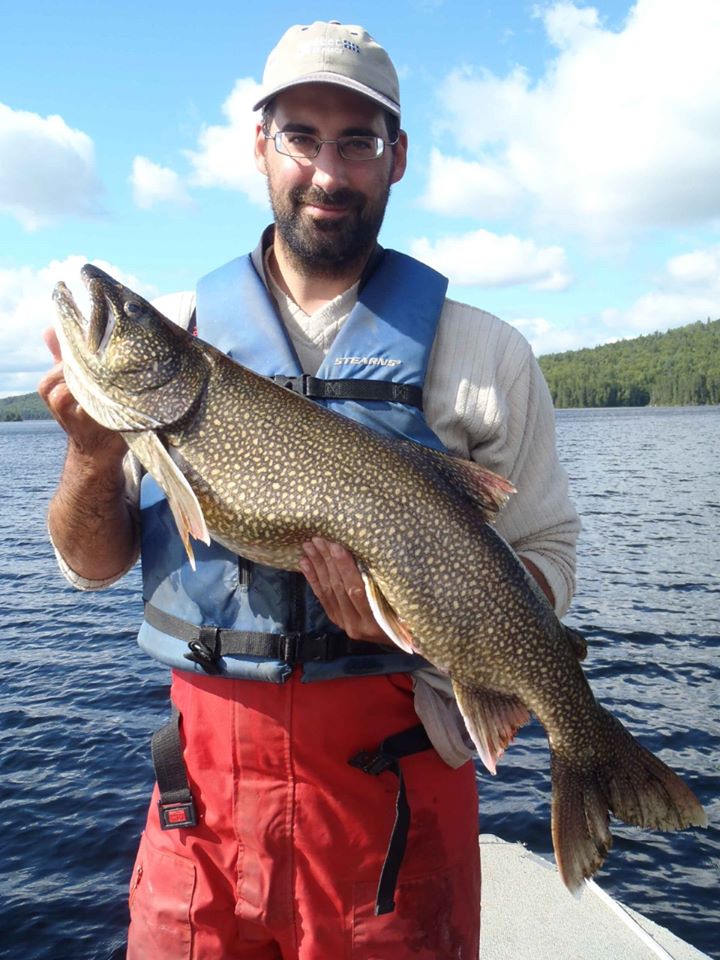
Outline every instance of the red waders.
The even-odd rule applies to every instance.
[[[128,960],[420,960],[476,960],[479,951],[480,879],[475,776],[471,762],[454,771],[430,748],[400,761],[412,813],[406,851],[400,869],[393,912],[374,916],[377,887],[395,817],[398,778],[390,770],[372,777],[347,762],[361,750],[374,750],[385,738],[417,724],[409,674],[399,674],[303,683],[297,667],[286,684],[211,678],[175,671],[171,696],[181,716],[184,758],[199,818],[196,828],[160,830],[156,789],[131,880]]]

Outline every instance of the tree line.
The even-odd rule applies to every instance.
[[[13,422],[29,420],[51,419],[51,415],[47,407],[36,392],[2,398],[0,398],[0,422]]]
[[[663,332],[585,349],[541,356],[538,360],[556,407],[601,407],[657,405],[662,406],[720,404],[720,320],[706,320]]]

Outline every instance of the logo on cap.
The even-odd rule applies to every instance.
[[[311,40],[300,44],[298,48],[298,53],[302,56],[309,55],[320,52],[328,49],[333,50],[348,50],[355,53],[360,54],[360,46],[356,43],[347,39],[335,38],[327,38],[323,37],[315,40]]]

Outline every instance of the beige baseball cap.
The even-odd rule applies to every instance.
[[[256,111],[283,90],[304,83],[330,83],[351,89],[373,100],[395,115],[400,117],[399,86],[397,74],[388,54],[361,26],[341,24],[337,21],[317,21],[309,25],[296,25],[287,30],[267,59],[263,77],[263,95],[252,108]]]

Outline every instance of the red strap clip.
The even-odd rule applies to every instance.
[[[158,800],[158,806],[160,823],[163,830],[192,827],[197,825],[197,818],[194,805],[192,800],[188,802],[166,803]]]

